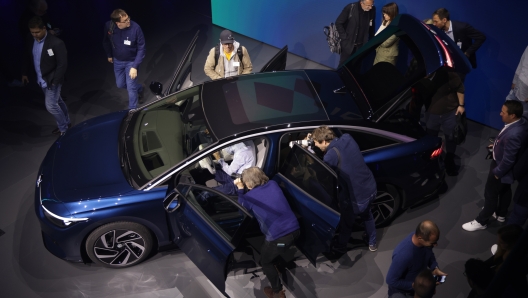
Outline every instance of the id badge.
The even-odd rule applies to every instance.
[[[462,44],[461,42],[457,42],[457,45],[461,50]]]
[[[234,61],[233,64],[234,67],[239,67],[240,66],[240,62]]]
[[[48,49],[47,51],[49,56],[54,56],[53,50],[52,49]]]
[[[131,41],[129,40],[124,40],[124,44],[127,45],[131,46],[129,45],[131,45]]]
[[[372,26],[373,24],[372,20],[370,20],[369,26]]]

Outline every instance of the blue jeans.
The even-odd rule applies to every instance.
[[[522,100],[518,99],[516,95],[515,94],[515,90],[519,87],[515,87],[515,89],[512,89],[506,97],[505,101],[506,100],[515,100],[520,101],[523,106],[523,117],[528,118],[528,103]]]
[[[47,110],[55,119],[60,132],[64,132],[68,129],[68,125],[70,122],[70,120],[67,107],[60,95],[62,84],[52,85],[48,88],[42,88],[45,96],[45,105]]]
[[[137,108],[138,100],[138,92],[142,92],[142,86],[137,81],[137,76],[135,79],[131,79],[129,74],[132,67],[134,63],[133,61],[120,61],[114,58],[113,60],[114,70],[116,81],[117,87],[127,89],[129,96],[129,109],[133,109]]]

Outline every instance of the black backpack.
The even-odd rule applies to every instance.
[[[330,52],[340,54],[341,52],[341,48],[340,44],[341,40],[339,36],[339,34],[336,27],[334,23],[330,23],[329,27],[328,25],[323,27],[323,31],[325,35],[330,48]],[[353,9],[355,3],[351,3],[350,10],[348,18],[349,19],[351,18]]]
[[[216,68],[220,54],[220,49],[218,43],[215,47],[215,65],[214,67]],[[239,47],[237,49],[237,54],[239,58],[242,67],[243,63],[242,61],[243,57],[242,47],[240,44]]]

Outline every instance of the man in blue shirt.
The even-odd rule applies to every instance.
[[[438,227],[434,222],[426,220],[420,223],[414,232],[410,234],[402,241],[398,245],[393,251],[392,262],[386,277],[386,281],[389,287],[389,298],[394,297],[401,297],[401,294],[407,295],[408,298],[414,295],[413,283],[418,274],[425,269],[431,270],[433,275],[438,276],[448,276],[438,268],[438,264],[431,248],[436,247],[440,232]]]
[[[129,109],[135,109],[138,104],[138,96],[142,99],[144,90],[143,86],[137,82],[137,71],[145,56],[145,41],[143,33],[141,29],[137,23],[133,22],[125,11],[121,9],[115,9],[111,15],[111,21],[106,22],[103,44],[109,62],[114,64],[114,71],[116,78],[116,83],[118,88],[127,88],[129,96]]]
[[[264,292],[268,298],[279,297],[285,297],[285,292],[281,283],[278,272],[273,262],[278,256],[283,256],[294,243],[300,234],[300,229],[298,221],[282,191],[275,181],[269,181],[269,179],[261,169],[257,167],[250,167],[242,172],[241,178],[237,178],[234,182],[238,190],[238,202],[254,215],[258,222],[261,230],[266,238],[261,251],[261,264],[263,272],[269,280],[271,287],[265,287]],[[244,185],[249,191],[244,194]]]
[[[56,121],[58,128],[51,133],[63,135],[71,125],[67,107],[60,95],[65,73],[67,68],[67,51],[63,41],[53,35],[48,33],[44,23],[38,15],[29,20],[28,27],[33,38],[27,47],[27,59],[24,59],[22,74],[22,82],[27,84],[31,63],[33,64],[37,77],[37,82],[44,92],[46,109],[52,114]]]

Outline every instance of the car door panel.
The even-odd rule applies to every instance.
[[[287,60],[288,46],[286,45],[271,59],[270,59],[260,71],[261,72],[266,72],[281,71],[285,70]]]
[[[191,75],[193,54],[196,47],[196,43],[199,35],[199,31],[197,31],[191,42],[188,47],[184,55],[177,68],[169,86],[166,91],[165,96],[173,93],[187,88],[192,86],[192,81],[190,81]]]
[[[301,147],[294,145],[280,168],[279,174],[275,175],[273,178],[281,187],[289,201],[293,211],[297,213],[300,219],[301,233],[296,245],[314,266],[318,255],[323,252],[330,250],[331,241],[334,235],[340,220],[336,199],[337,191],[337,179],[334,172],[326,166],[323,162]],[[305,171],[303,175],[299,175],[299,171]],[[300,170],[301,166],[305,168]]]
[[[164,202],[164,206],[167,211],[172,232],[173,240],[186,255],[217,288],[221,292],[225,294],[225,282],[232,260],[232,254],[253,217],[241,206],[225,195],[205,187],[194,185],[181,184],[176,187],[177,199],[177,207]],[[210,194],[204,201],[201,196],[205,193]]]

